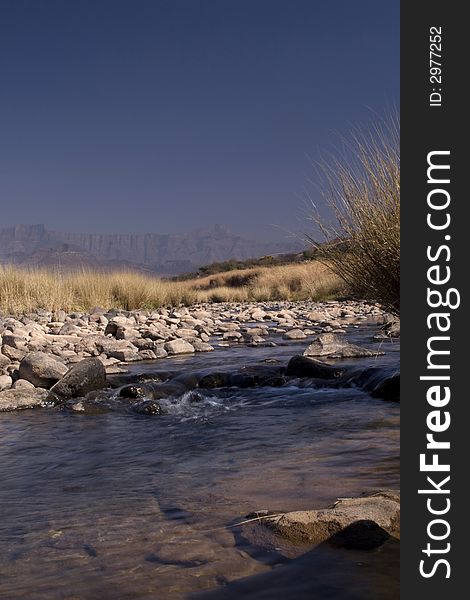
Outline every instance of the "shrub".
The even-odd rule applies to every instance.
[[[347,157],[334,158],[322,167],[322,171],[326,202],[333,214],[333,222],[328,221],[315,209],[312,219],[322,233],[326,244],[311,240],[318,251],[316,258],[327,263],[336,274],[346,283],[353,294],[365,299],[378,301],[392,313],[399,314],[400,308],[400,169],[399,146],[399,123],[398,116],[375,124],[368,132],[355,134],[346,147]]]

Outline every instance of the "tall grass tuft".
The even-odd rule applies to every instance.
[[[356,133],[346,147],[346,157],[330,159],[322,168],[326,202],[333,214],[334,220],[330,222],[315,209],[312,219],[323,235],[325,244],[312,241],[318,250],[318,258],[328,263],[331,268],[347,285],[351,292],[359,297],[380,302],[386,309],[395,314],[399,314],[400,308],[400,178],[399,117],[392,117],[387,120],[376,123],[369,131]]]

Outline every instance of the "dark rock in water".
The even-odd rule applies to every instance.
[[[176,382],[156,383],[158,382],[149,381],[138,385],[125,386],[120,393],[121,397],[133,398],[142,397],[148,400],[155,400],[184,395],[183,394],[188,390],[185,386]]]
[[[397,373],[395,369],[376,367],[367,367],[369,368],[354,372],[345,378],[345,384],[353,384],[358,386],[369,392],[374,397],[390,401],[394,401],[398,402],[400,399],[400,373]]]
[[[325,333],[317,336],[304,352],[304,356],[323,356],[331,358],[349,358],[370,357],[375,356],[378,354],[384,354],[381,352],[373,352],[365,348],[360,347],[343,340],[341,336],[333,333]]]
[[[287,378],[282,375],[276,375],[278,376],[274,376],[266,378],[260,385],[266,387],[281,387],[287,383]]]
[[[87,358],[74,365],[50,390],[51,401],[74,398],[85,396],[88,392],[105,387],[107,385],[105,368],[102,363],[98,358]]]
[[[119,392],[119,396],[125,398],[130,398],[134,399],[146,396],[145,395],[144,385],[130,384],[132,385],[127,385],[122,387]]]
[[[159,415],[163,414],[163,410],[159,403],[153,400],[148,400],[144,399],[133,403],[131,406],[132,411],[138,414],[147,415]]]
[[[332,379],[340,377],[344,372],[344,370],[315,359],[300,355],[296,355],[290,359],[286,371],[286,376],[304,377],[326,379]]]
[[[197,391],[193,390],[191,391],[190,391],[188,395],[188,399],[190,403],[198,403],[203,401],[204,400],[204,396],[200,393]]]
[[[148,381],[157,382],[165,382],[169,380],[178,375],[178,371],[168,371],[161,370],[143,373],[137,376],[137,382],[141,383],[150,382]]]
[[[204,376],[199,380],[199,387],[208,389],[209,388],[214,388],[227,387],[230,376],[230,373],[220,372],[215,372]]]
[[[187,391],[196,388],[199,384],[200,376],[196,373],[184,373],[173,378],[172,377],[171,383],[178,383],[186,387]]]
[[[400,400],[400,374],[396,374],[383,380],[372,392],[373,397],[381,398],[385,400],[399,402]]]
[[[138,374],[132,373],[120,373],[109,376],[109,382],[112,387],[119,387],[127,385],[138,384],[144,383],[149,381],[158,382],[163,382],[167,381],[178,374],[174,371],[152,371]]]
[[[51,355],[43,352],[31,352],[24,357],[20,364],[18,372],[20,378],[30,382],[35,386],[49,389],[66,374],[68,370],[67,366]]]

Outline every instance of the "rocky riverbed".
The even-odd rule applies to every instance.
[[[398,378],[386,382],[373,371],[354,373],[334,366],[334,359],[373,357],[380,350],[369,350],[347,342],[345,334],[372,319],[378,326],[374,337],[379,340],[399,335],[399,325],[378,306],[360,302],[331,301],[322,303],[303,302],[297,303],[212,304],[148,311],[105,310],[97,307],[86,313],[73,313],[40,311],[18,317],[4,315],[0,320],[0,411],[60,404],[73,399],[88,397],[90,393],[127,383],[120,391],[119,397],[152,400],[178,395],[198,387],[213,387],[261,385],[282,385],[290,377],[306,377],[327,380],[356,381],[378,395],[390,399],[397,400]],[[287,365],[227,373],[219,368],[216,373],[199,373],[184,377],[181,373],[164,372],[165,359],[179,355],[210,352],[219,347],[270,347],[304,339],[306,347],[302,354],[294,356]],[[162,370],[154,376],[153,383],[116,377],[127,372],[130,364],[139,361],[154,361]],[[161,413],[161,404],[139,402],[133,407],[145,414]],[[86,410],[82,401],[73,405],[75,410]]]
[[[399,368],[398,325],[375,305],[349,302],[308,303],[208,304],[185,309],[131,312],[94,310],[86,314],[52,314],[43,312],[19,317],[1,316],[1,352],[3,389],[0,393],[0,410],[2,482],[0,498],[5,513],[0,529],[4,544],[0,551],[0,597],[64,598],[73,588],[80,597],[160,597],[178,600],[195,592],[218,588],[215,597],[322,597],[326,590],[355,590],[357,598],[390,600],[396,596],[398,545],[398,499],[394,492],[399,486],[399,405]],[[112,356],[125,348],[130,354]]]

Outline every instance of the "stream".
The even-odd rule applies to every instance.
[[[338,497],[357,495],[364,491],[399,487],[399,404],[376,399],[361,389],[308,386],[299,381],[279,387],[201,389],[199,402],[192,402],[188,394],[164,401],[165,415],[149,416],[119,410],[97,415],[85,415],[63,410],[39,409],[0,414],[0,507],[0,598],[35,600],[170,599],[188,598],[244,577],[270,573],[310,548],[268,547],[238,535],[236,524],[252,511],[267,509],[274,511],[297,510],[326,506]],[[158,368],[185,371],[221,367],[225,370],[260,363],[284,363],[307,346],[305,340],[267,348],[239,346],[158,361]],[[398,368],[399,346],[398,340],[373,341],[377,326],[367,322],[348,334],[348,340],[386,353],[373,359],[350,359],[347,365]],[[141,373],[155,369],[155,363],[132,364],[130,372]],[[321,598],[294,592],[292,598]],[[386,592],[371,597],[388,599]],[[245,597],[245,591],[229,597]]]

